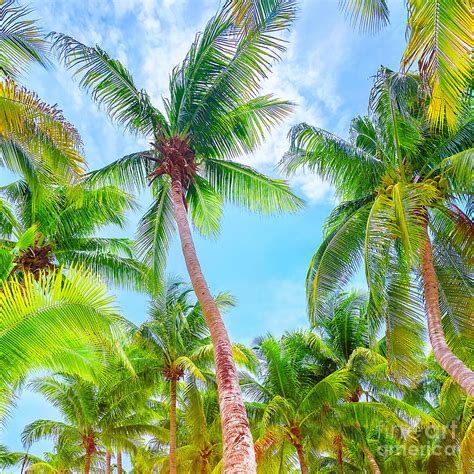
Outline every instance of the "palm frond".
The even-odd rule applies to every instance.
[[[427,115],[433,126],[442,125],[445,121],[449,128],[454,128],[462,103],[462,97],[465,92],[472,77],[472,54],[473,40],[470,32],[472,24],[472,11],[470,3],[464,1],[454,2],[440,0],[414,1],[408,1],[408,43],[402,61],[403,69],[408,70],[416,61],[422,82],[429,99]]]
[[[345,14],[350,20],[353,25],[358,25],[361,30],[373,33],[388,25],[389,21],[389,11],[386,0],[339,0],[340,7]]]
[[[301,208],[303,202],[291,193],[286,181],[270,178],[247,166],[230,161],[209,159],[205,161],[203,174],[213,187],[223,199],[233,204],[240,205],[250,210],[270,214],[281,212],[295,212]]]
[[[48,57],[49,48],[41,30],[37,25],[35,20],[25,18],[32,12],[29,8],[15,5],[15,0],[5,0],[0,6],[0,74],[4,75],[11,78],[15,78],[27,71],[30,63],[36,63],[46,67],[50,64]]]
[[[156,133],[161,133],[167,129],[166,121],[162,114],[153,106],[146,91],[137,89],[130,73],[118,60],[110,58],[107,53],[98,46],[94,48],[85,45],[66,35],[59,33],[51,33],[50,37],[61,61],[65,64],[67,68],[73,70],[75,76],[80,76],[80,86],[87,90],[98,105],[104,107],[109,116],[130,131],[137,133],[140,132],[147,136],[152,136]]]

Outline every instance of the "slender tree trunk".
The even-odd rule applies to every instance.
[[[340,474],[343,474],[344,470],[343,465],[343,456],[342,441],[342,437],[340,434],[336,435],[333,442],[335,450],[337,467]]]
[[[381,472],[378,465],[376,460],[373,454],[368,448],[364,448],[364,452],[367,458],[368,463],[372,474],[381,474]]]
[[[117,463],[117,474],[123,474],[122,459],[122,455],[121,451],[117,451],[116,459]]]
[[[106,461],[106,474],[111,474],[111,453],[108,449],[106,452],[105,463]]]
[[[295,443],[294,445],[297,452],[298,457],[300,466],[301,473],[304,474],[310,474],[310,472],[306,463],[304,452],[304,449],[301,443]]]
[[[256,472],[255,452],[246,412],[240,389],[236,367],[234,362],[231,343],[220,313],[210,292],[200,266],[190,230],[186,208],[183,201],[183,189],[179,172],[173,170],[172,177],[172,201],[183,253],[190,278],[197,298],[202,308],[211,336],[214,349],[214,357],[219,398],[220,413],[222,422],[223,444],[223,471],[227,474],[250,474]]]
[[[432,348],[436,359],[440,365],[462,388],[469,396],[474,398],[474,372],[469,369],[462,361],[453,354],[447,344],[442,324],[439,302],[438,283],[433,263],[432,250],[430,239],[426,230],[426,239],[422,257],[422,271],[425,306],[428,323],[428,332]]]
[[[91,453],[89,449],[86,449],[85,455],[84,470],[84,474],[88,474],[90,473],[91,457]]]
[[[177,465],[176,454],[176,379],[172,378],[170,382],[171,385],[170,390],[170,397],[171,401],[170,405],[170,447],[169,456],[170,474],[176,474]]]

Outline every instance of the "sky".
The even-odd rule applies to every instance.
[[[212,240],[196,237],[196,247],[212,292],[229,291],[238,301],[237,307],[228,312],[225,319],[231,338],[236,341],[250,344],[255,337],[269,333],[280,335],[285,331],[307,326],[304,282],[308,265],[322,238],[321,228],[335,201],[331,186],[313,174],[299,174],[290,180],[294,192],[305,199],[306,207],[295,215],[260,216],[232,206],[225,207],[220,236]],[[365,113],[373,75],[381,64],[398,69],[405,42],[405,11],[401,0],[390,0],[391,24],[382,31],[373,35],[360,33],[350,25],[338,8],[339,0],[300,0],[297,20],[292,31],[287,34],[288,50],[263,86],[263,91],[297,103],[296,112],[271,134],[264,145],[252,155],[242,157],[241,161],[273,176],[279,176],[275,166],[287,148],[287,133],[290,126],[304,121],[346,138],[351,118]],[[184,57],[196,33],[201,31],[222,2],[210,0],[30,0],[29,4],[44,30],[63,32],[89,45],[99,45],[129,68],[137,85],[147,90],[155,104],[161,108],[162,96],[166,97],[169,73]],[[34,68],[23,82],[29,89],[35,90],[44,101],[58,105],[81,134],[90,169],[96,169],[129,153],[147,148],[147,140],[124,133],[99,110],[64,69],[58,66],[48,71]],[[58,418],[56,411],[35,394],[25,390],[0,442],[15,450],[22,450],[20,435],[24,426],[37,418]],[[114,290],[124,315],[136,324],[146,320],[147,301],[143,295]],[[186,278],[185,268],[179,245],[175,240],[170,252],[168,272]],[[131,216],[125,230],[113,230],[111,235],[132,237],[139,215]],[[52,446],[47,442],[40,442],[31,451],[39,455]],[[362,275],[353,281],[354,287],[365,287]],[[146,210],[147,196],[139,198]]]

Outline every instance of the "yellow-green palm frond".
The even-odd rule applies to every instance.
[[[15,165],[12,159],[8,159],[9,155],[3,148],[9,144],[17,146],[30,157],[33,166],[38,167],[45,172],[57,172],[63,175],[83,173],[85,164],[81,155],[82,143],[78,132],[64,117],[60,110],[41,101],[36,94],[20,86],[13,79],[5,79],[0,84],[0,136],[2,144],[0,151],[0,159],[3,165],[11,168],[17,172],[24,172],[20,165]]]
[[[49,369],[82,375],[90,380],[95,378],[104,370],[107,354],[113,352],[121,338],[122,319],[118,312],[114,298],[110,296],[103,282],[96,276],[86,269],[73,267],[63,274],[62,269],[41,276],[36,280],[32,274],[26,274],[21,283],[15,279],[9,281],[3,286],[0,295],[0,362],[2,369],[0,376],[0,386],[7,386],[36,369]]]
[[[449,128],[453,128],[462,105],[462,98],[472,76],[473,66],[471,53],[474,46],[474,42],[472,33],[474,24],[471,2],[466,0],[453,1],[449,0],[409,0],[408,5],[408,24],[409,40],[402,61],[402,65],[406,71],[417,61],[418,67],[423,84],[430,97],[427,115],[432,124],[436,126],[446,122]]]

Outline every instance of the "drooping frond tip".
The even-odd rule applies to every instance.
[[[14,6],[14,0],[0,1],[0,76],[15,78],[24,73],[28,68],[31,63],[37,63],[44,67],[49,66],[50,62],[48,56],[48,43],[44,38],[42,31],[38,27],[35,20],[25,19],[31,12],[30,8],[19,6]]]
[[[374,33],[388,25],[389,21],[389,12],[386,0],[340,0],[339,4],[341,9],[353,25],[359,27],[361,31],[365,32]]]

